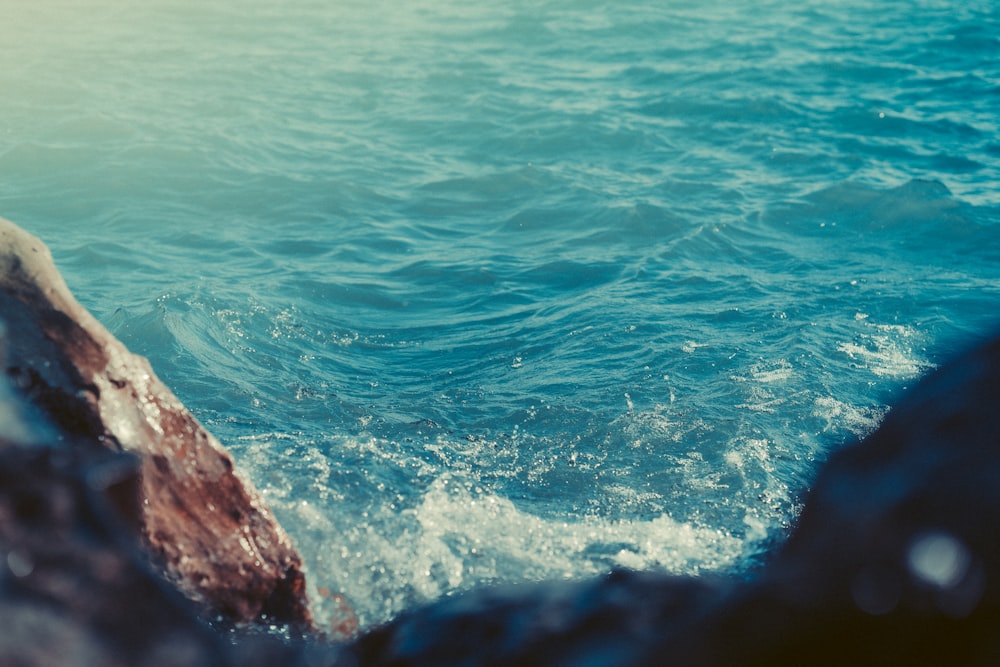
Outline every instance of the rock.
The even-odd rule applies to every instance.
[[[145,359],[131,353],[75,301],[53,263],[48,249],[37,239],[6,220],[0,219],[0,318],[5,323],[4,367],[13,387],[48,424],[40,434],[7,433],[14,440],[60,441],[71,450],[103,447],[137,456],[141,504],[135,518],[145,547],[163,569],[166,577],[210,614],[238,624],[262,621],[308,628],[311,624],[300,557],[253,487],[236,474],[232,458],[157,378]]]
[[[452,665],[571,666],[608,666],[632,664],[659,641],[664,631],[676,631],[722,596],[727,584],[722,580],[672,577],[651,573],[618,571],[600,579],[581,583],[555,582],[486,589],[457,596],[405,615],[359,638],[349,649],[358,666]],[[660,660],[648,664],[680,664]]]
[[[0,422],[0,625],[0,665],[47,667],[51,665],[107,667],[139,665],[155,667],[263,667],[278,664],[293,667],[316,667],[336,663],[337,647],[320,640],[292,640],[243,626],[236,632],[224,632],[204,622],[199,606],[166,581],[150,563],[138,540],[137,524],[141,520],[139,458],[85,443],[46,445],[40,440],[39,422],[0,382],[0,399],[11,419]]]
[[[744,643],[743,655],[753,655],[758,663],[1000,665],[1000,478],[1000,336],[968,352],[929,375],[895,405],[877,431],[860,443],[837,452],[822,468],[793,533],[745,598],[715,618],[711,631],[730,632]],[[704,641],[690,643],[692,654],[705,654]]]
[[[414,611],[356,640],[350,656],[359,665],[746,665],[1000,664],[1000,338],[995,338],[931,374],[904,396],[873,435],[834,454],[821,470],[792,534],[752,580],[679,578],[649,573],[617,572],[594,582],[549,584],[472,592]]]
[[[138,461],[132,457],[87,447],[76,448],[24,447],[5,440],[0,443],[0,625],[0,665],[229,665],[226,641],[199,622],[193,605],[149,569],[135,539],[131,539],[105,493],[117,483],[138,491]],[[138,494],[133,495],[134,510],[138,510]]]

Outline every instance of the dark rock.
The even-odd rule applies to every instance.
[[[583,583],[557,582],[516,586],[472,592],[411,613],[360,638],[351,648],[359,665],[513,665],[529,667],[584,665],[625,665],[634,662],[644,648],[652,648],[666,632],[674,631],[720,598],[727,588],[723,580],[671,577],[649,573],[619,571],[597,580]]]
[[[408,614],[360,638],[351,648],[353,659],[363,665],[874,665],[901,664],[1000,665],[1000,341],[999,337],[940,368],[903,397],[874,435],[833,455],[819,475],[791,536],[752,581],[689,579],[622,571],[592,582],[472,592]]]
[[[198,621],[193,604],[151,571],[129,530],[122,528],[122,518],[104,493],[117,483],[138,490],[137,460],[129,456],[85,448],[22,447],[4,440],[0,445],[0,619],[0,665],[231,665],[224,640]]]
[[[876,432],[863,442],[836,453],[821,470],[790,539],[772,560],[761,579],[738,604],[718,615],[710,630],[728,632],[744,644],[743,652],[762,664],[807,662],[811,664],[1000,664],[1000,351],[1000,338],[995,338],[933,372],[897,403]],[[705,654],[700,642],[689,642],[691,654]]]
[[[219,615],[235,623],[269,622],[307,627],[311,624],[300,557],[253,487],[236,475],[232,458],[158,379],[145,359],[132,354],[75,301],[55,267],[45,245],[8,221],[0,219],[0,317],[5,325],[4,366],[14,392],[24,397],[48,425],[48,434],[39,438],[82,450],[100,446],[137,455],[141,504],[135,513],[144,545],[160,564],[166,576],[211,615]]]

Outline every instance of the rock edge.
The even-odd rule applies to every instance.
[[[128,452],[136,457],[139,470],[138,506],[131,512],[145,548],[162,567],[165,577],[209,614],[236,624],[264,622],[311,628],[301,559],[252,484],[238,475],[231,456],[158,379],[145,358],[132,354],[72,296],[44,243],[7,220],[0,219],[0,316],[5,326],[3,367],[15,393],[23,397],[50,427],[48,433],[33,436],[35,440],[58,441],[77,448],[101,443],[110,450]],[[17,436],[26,441],[33,438],[25,432]]]

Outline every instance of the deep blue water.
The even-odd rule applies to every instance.
[[[78,299],[135,351],[148,357],[163,380],[230,449],[267,498],[305,556],[312,585],[346,593],[368,626],[406,608],[477,584],[592,575],[621,565],[678,572],[739,571],[789,525],[819,464],[833,451],[875,427],[900,389],[996,323],[1000,291],[1000,9],[990,1],[679,1],[515,0],[490,6],[456,0],[38,1],[0,0],[0,213],[47,241]]]

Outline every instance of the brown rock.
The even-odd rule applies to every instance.
[[[6,220],[0,219],[0,315],[6,326],[5,368],[14,388],[58,430],[55,438],[82,448],[93,442],[136,455],[139,459],[141,506],[138,519],[141,536],[150,553],[162,564],[166,577],[207,610],[236,623],[267,622],[309,627],[311,623],[300,558],[253,486],[236,474],[232,458],[156,377],[146,359],[132,354],[74,299],[55,267],[48,249],[37,239]]]

